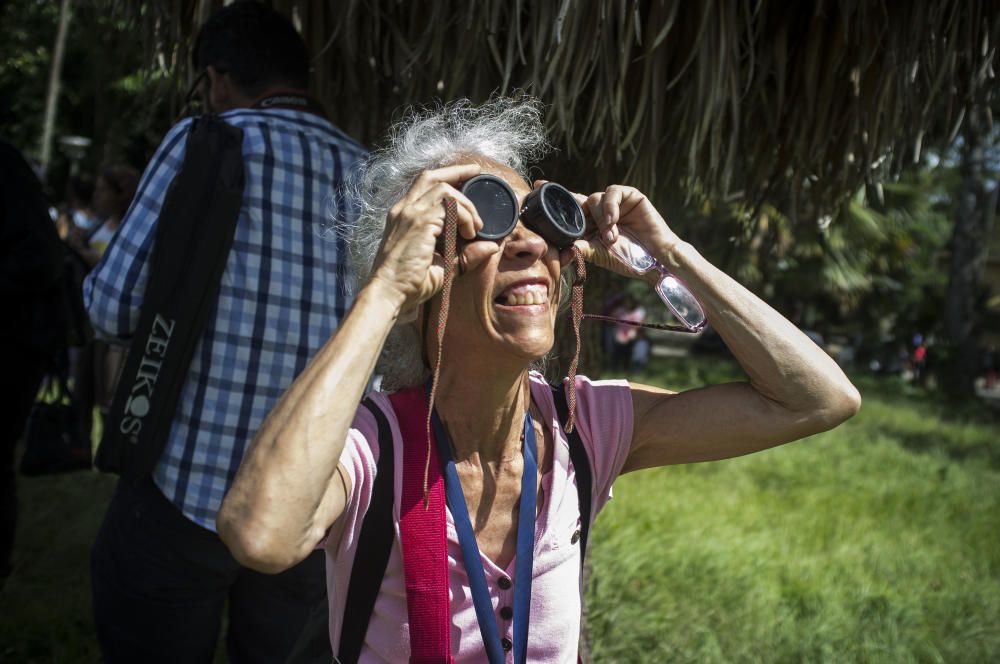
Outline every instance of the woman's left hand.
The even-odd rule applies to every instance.
[[[622,268],[619,260],[610,254],[606,248],[615,242],[623,228],[655,257],[664,263],[668,254],[681,240],[668,225],[655,207],[643,193],[634,187],[619,185],[612,185],[602,192],[596,192],[588,196],[574,194],[588,218],[586,237],[576,241],[573,245],[579,248],[587,261],[628,276],[636,276]],[[563,263],[568,262],[571,258],[570,250],[564,250]],[[536,181],[535,186],[540,186],[544,181]]]

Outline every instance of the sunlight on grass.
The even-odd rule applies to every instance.
[[[862,413],[838,429],[782,448],[730,461],[643,471],[618,480],[614,498],[598,520],[592,540],[593,572],[588,594],[590,640],[596,662],[812,661],[990,661],[1000,654],[1000,552],[996,527],[1000,524],[1000,476],[996,473],[1000,428],[993,424],[943,420],[920,402],[890,403],[878,395],[866,395]],[[733,379],[739,372],[711,364],[692,375],[666,371],[650,381],[676,388],[699,384],[699,378]]]

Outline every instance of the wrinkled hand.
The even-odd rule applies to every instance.
[[[484,225],[471,201],[458,190],[458,184],[482,172],[478,164],[465,164],[424,171],[417,178],[403,198],[392,207],[387,215],[385,231],[373,268],[373,280],[380,280],[400,296],[401,305],[400,318],[405,320],[414,317],[418,306],[435,295],[442,288],[444,276],[444,259],[434,251],[437,240],[443,230],[446,211],[445,202],[449,199],[455,202],[458,233],[460,237],[471,241]],[[471,242],[464,247],[458,259],[466,269],[471,269],[499,250],[499,244],[492,242]]]
[[[580,249],[586,261],[632,278],[635,274],[621,265],[620,261],[606,249],[618,239],[621,230],[625,230],[649,251],[651,255],[664,263],[666,255],[681,241],[646,196],[636,188],[622,185],[611,185],[604,191],[585,196],[581,194],[574,194],[587,216],[587,231],[585,237],[574,242],[574,246]],[[571,251],[567,249],[562,252],[561,259],[565,265],[571,259]],[[535,187],[540,186],[544,181],[535,181]]]

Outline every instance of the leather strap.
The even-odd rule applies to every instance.
[[[265,109],[278,108],[296,110],[306,112],[327,119],[327,115],[321,103],[301,90],[291,89],[274,90],[255,101],[251,107]]]

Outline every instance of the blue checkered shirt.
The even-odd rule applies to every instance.
[[[365,150],[328,122],[312,114],[288,109],[239,109],[222,114],[223,119],[244,131],[242,150],[245,167],[245,191],[233,243],[222,277],[218,302],[197,345],[163,454],[154,471],[154,480],[166,496],[196,523],[214,531],[216,514],[251,439],[274,404],[336,328],[351,303],[345,288],[347,255],[342,240],[329,231],[334,218],[344,220],[348,213],[336,191],[345,177],[365,155]],[[182,165],[189,119],[171,128],[147,167],[127,215],[102,260],[84,283],[84,298],[94,327],[103,336],[128,339],[136,328],[147,282],[155,225],[168,188]]]

